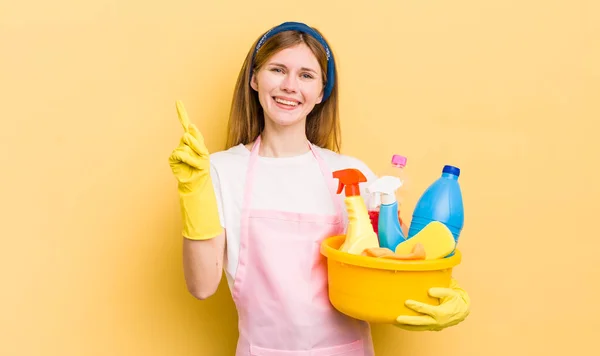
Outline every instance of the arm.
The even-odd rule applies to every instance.
[[[198,299],[203,300],[213,295],[216,291],[221,280],[226,241],[224,232],[214,238],[207,240],[192,240],[184,237],[183,246],[183,262],[185,282],[188,290],[192,295]]]
[[[210,174],[218,209],[220,225],[223,227],[223,232],[212,239],[204,240],[193,240],[184,237],[183,246],[183,264],[185,281],[188,291],[196,298],[202,300],[206,299],[215,293],[221,281],[226,242],[226,232],[224,228],[224,216],[222,208],[222,200],[220,179],[216,169],[212,163],[210,166]]]
[[[199,299],[206,299],[216,291],[221,279],[225,247],[225,232],[215,191],[219,184],[213,184],[212,176],[216,175],[211,167],[208,149],[204,144],[204,140],[201,134],[195,126],[191,124],[181,103],[177,101],[177,109],[180,122],[185,130],[179,146],[174,150],[169,158],[169,164],[178,183],[178,190],[183,230],[183,258],[185,282],[190,293]]]

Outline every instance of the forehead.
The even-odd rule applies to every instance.
[[[304,44],[300,44],[295,46],[283,49],[273,55],[266,63],[277,63],[282,64],[289,68],[300,68],[304,67],[318,71],[321,69],[317,59],[309,47]]]

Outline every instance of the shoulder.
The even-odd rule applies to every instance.
[[[244,176],[248,165],[250,154],[248,150],[242,145],[237,145],[226,150],[215,152],[210,155],[210,170],[213,179],[219,181],[223,184],[228,181],[235,180]]]
[[[360,170],[364,174],[368,181],[370,181],[377,177],[374,173],[366,163],[362,160],[356,157],[351,156],[342,154],[320,147],[316,147],[322,157],[325,161],[330,167],[333,171],[338,170],[352,168]]]
[[[365,177],[367,181],[363,183],[359,184],[361,193],[361,195],[368,207],[371,206],[371,197],[366,188],[379,177],[377,176],[365,162],[359,158],[348,155],[341,154],[324,148],[317,147],[321,155],[321,156],[328,165],[332,171],[351,168],[359,170]],[[339,195],[340,199],[343,199],[343,195]]]
[[[236,165],[240,163],[247,162],[250,156],[250,152],[242,145],[237,145],[226,150],[220,151],[210,154],[210,162],[213,167],[218,169]]]

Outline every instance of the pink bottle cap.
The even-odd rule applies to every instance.
[[[394,165],[402,166],[406,166],[407,160],[407,159],[405,156],[394,154],[392,157],[391,163]]]

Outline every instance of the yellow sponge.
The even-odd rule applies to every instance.
[[[425,250],[426,261],[445,257],[451,253],[454,249],[456,244],[453,236],[450,230],[442,223],[437,221],[433,221],[426,226],[419,232],[412,237],[396,246],[395,253],[398,254],[408,254],[412,252],[414,246],[418,243],[422,244]]]

